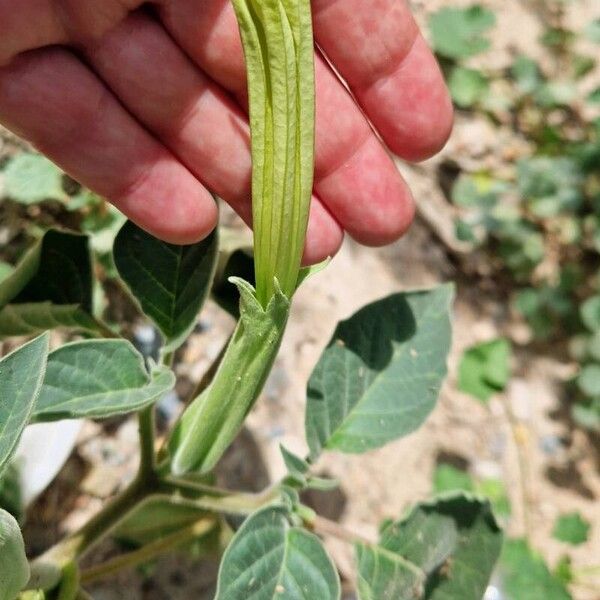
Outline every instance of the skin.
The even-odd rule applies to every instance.
[[[135,0],[0,0],[0,123],[29,141],[77,180],[108,199],[141,227],[171,243],[190,243],[205,237],[215,226],[218,212],[210,191],[225,199],[249,225],[251,218],[249,129],[246,114],[247,101],[244,61],[238,30],[230,0],[160,0],[149,5]],[[389,151],[411,162],[428,158],[441,149],[452,128],[452,106],[439,69],[403,0],[312,0],[316,50],[317,117],[315,183],[304,261],[312,264],[336,253],[346,232],[362,244],[377,246],[397,240],[411,224],[415,207],[409,189],[393,165]],[[330,62],[344,82],[333,73]]]

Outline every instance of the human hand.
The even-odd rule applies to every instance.
[[[191,243],[207,235],[215,226],[218,211],[209,190],[224,199],[250,224],[251,218],[250,180],[251,176],[249,129],[245,112],[247,102],[244,59],[231,0],[159,0],[148,9],[138,0],[0,0],[0,123],[29,141],[77,180],[108,199],[137,224],[162,239],[176,243]],[[316,58],[317,97],[315,183],[304,262],[316,262],[338,251],[345,231],[362,244],[381,245],[397,239],[410,224],[414,210],[411,194],[366,118],[393,152],[407,160],[419,160],[433,155],[444,145],[452,126],[452,107],[438,67],[403,0],[312,0],[316,42],[354,93],[351,97],[318,51]]]

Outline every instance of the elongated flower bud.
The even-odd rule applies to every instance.
[[[295,290],[305,241],[313,180],[314,162],[314,54],[310,4],[309,0],[232,0],[239,23],[247,65],[252,145],[252,189],[253,223],[255,238],[256,288],[259,301],[265,308],[274,291],[274,279],[278,280],[282,292],[290,299]]]

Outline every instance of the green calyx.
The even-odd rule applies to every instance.
[[[250,284],[238,278],[231,278],[240,291],[240,318],[219,369],[210,385],[192,404],[185,412],[171,439],[172,464],[171,469],[174,474],[181,475],[192,471],[206,473],[212,469],[239,432],[247,415],[260,393],[278,352],[288,318],[289,302],[285,295],[277,288],[266,309],[260,305]]]
[[[305,242],[313,180],[314,158],[314,118],[315,114],[313,41],[310,0],[232,0],[239,24],[247,65],[253,167],[252,174],[253,220],[255,239],[256,293],[260,304],[265,308],[275,292],[274,281],[278,281],[282,292],[290,299],[295,290]]]

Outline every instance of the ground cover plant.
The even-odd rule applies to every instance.
[[[597,67],[597,49],[600,42],[598,18],[578,32],[569,28],[565,17],[570,1],[554,0],[545,3],[527,2],[540,20],[542,31],[540,42],[547,52],[547,61],[542,61],[517,53],[507,71],[477,66],[474,61],[485,57],[490,47],[489,34],[497,22],[494,12],[477,4],[463,9],[448,7],[434,14],[430,22],[433,44],[444,67],[454,101],[458,107],[484,115],[493,122],[510,126],[528,148],[506,169],[486,169],[461,172],[452,187],[451,198],[460,211],[456,226],[457,238],[485,252],[496,277],[508,279],[512,307],[526,319],[536,341],[567,347],[570,357],[582,366],[567,392],[573,417],[581,426],[596,432],[600,430],[600,373],[598,352],[600,301],[597,269],[600,246],[599,208],[600,134],[600,88],[590,86],[587,78]],[[589,49],[584,53],[579,48],[583,42]]]
[[[26,336],[28,340],[0,361],[0,474],[8,473],[18,440],[27,424],[82,418],[102,419],[135,412],[139,420],[140,462],[137,476],[125,490],[85,524],[39,556],[26,558],[18,521],[7,510],[0,510],[0,599],[87,598],[86,585],[194,542],[196,555],[222,553],[216,598],[222,600],[244,598],[335,599],[341,596],[339,575],[321,540],[332,534],[354,545],[358,597],[364,600],[439,598],[479,599],[483,596],[503,542],[490,502],[477,491],[450,490],[412,507],[392,521],[381,523],[379,539],[366,539],[327,520],[302,503],[299,492],[308,489],[331,489],[337,482],[315,476],[315,465],[325,451],[356,454],[376,449],[417,429],[434,407],[444,376],[450,346],[452,285],[395,294],[368,305],[337,326],[307,384],[305,426],[309,455],[302,458],[281,447],[288,475],[256,495],[214,487],[211,474],[219,460],[235,438],[258,397],[277,355],[296,288],[325,264],[303,270],[301,263],[313,177],[314,119],[313,43],[309,0],[234,0],[248,69],[253,168],[254,276],[246,280],[250,258],[242,250],[219,244],[218,230],[197,245],[175,246],[155,239],[130,222],[122,224],[110,247],[92,248],[88,236],[48,229],[14,268],[7,268],[0,284],[0,336]],[[204,302],[210,294],[239,320],[230,341],[200,385],[162,447],[156,444],[154,405],[175,386],[174,354],[191,332]],[[113,272],[161,334],[162,344],[156,357],[143,356],[116,328],[102,322],[94,303],[98,264]],[[63,193],[58,179],[46,190],[16,174],[32,166],[13,164],[8,186],[12,195],[37,199]],[[85,555],[107,537],[127,540],[131,549],[105,562],[79,568]],[[79,334],[81,339],[50,350],[48,330],[60,327]],[[84,194],[82,201],[93,215],[102,202]]]

